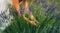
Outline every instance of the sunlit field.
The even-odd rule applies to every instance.
[[[0,30],[1,33],[60,33],[60,0],[30,0],[29,3],[30,11],[31,11],[38,22],[38,26],[34,26],[30,24],[30,23],[26,21],[22,18],[17,16],[14,12],[15,10],[11,7],[10,6],[10,11],[12,11],[13,16],[13,20],[12,21],[8,27],[5,28],[7,29],[2,30],[4,31]],[[23,2],[20,3],[21,9],[21,11],[24,12]],[[26,17],[28,16],[26,14],[25,13]],[[28,18],[29,18],[30,17],[28,17]]]

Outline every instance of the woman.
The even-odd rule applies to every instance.
[[[9,8],[9,4],[13,6],[14,10],[17,10],[15,11],[19,17],[23,16],[21,17],[25,18],[23,19],[29,22],[31,24],[35,26],[37,26],[37,22],[33,15],[32,16],[32,12],[29,10],[28,1],[28,0],[0,0],[0,16],[1,14],[0,19],[0,29],[4,30],[11,22],[11,18],[12,20],[13,18],[10,14]],[[23,3],[24,5],[25,10],[28,15],[29,15],[31,20],[30,20],[27,18],[21,13],[19,4],[21,1],[25,2]],[[6,22],[7,20],[7,24]]]

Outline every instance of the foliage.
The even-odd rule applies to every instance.
[[[34,0],[36,1],[32,0],[29,4],[30,5],[30,9],[35,17],[39,23],[39,25],[37,27],[33,26],[26,21],[22,20],[24,19],[19,17],[14,13],[13,12],[14,18],[14,19],[10,26],[9,26],[2,32],[5,33],[60,33],[60,17],[58,17],[59,15],[59,11],[60,11],[58,7],[60,6],[60,5],[58,1],[60,0],[44,0],[46,1],[42,0],[44,1],[40,0],[41,1],[37,0]],[[38,1],[39,1],[39,2],[38,3]],[[55,2],[55,3],[54,4],[54,2]]]

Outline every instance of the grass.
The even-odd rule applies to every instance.
[[[37,20],[39,22],[39,25],[37,27],[33,26],[26,21],[23,20],[23,18],[21,18],[16,15],[13,13],[14,16],[14,19],[10,26],[8,26],[2,33],[60,33],[60,17],[57,17],[57,16],[59,13],[57,12],[58,8],[55,8],[55,6],[57,7],[60,5],[58,4],[59,2],[57,2],[58,0],[55,0],[53,1],[52,0],[51,1],[49,0],[47,2],[49,1],[49,2],[53,2],[55,4],[53,5],[54,7],[51,8],[49,7],[48,4],[46,8],[43,7],[43,3],[40,3],[37,5],[37,3],[32,1],[32,2],[29,3],[30,6],[30,9]],[[36,0],[37,2],[38,0]],[[55,1],[55,3],[54,2]],[[44,9],[46,9],[44,10]],[[46,3],[47,4],[47,3]],[[55,5],[55,6],[54,6]],[[59,11],[60,11],[60,10]]]

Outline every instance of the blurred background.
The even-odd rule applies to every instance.
[[[36,27],[32,25],[26,21],[23,18],[19,18],[13,11],[14,11],[12,7],[10,7],[10,10],[13,15],[14,18],[13,19],[9,26],[5,28],[4,30],[0,30],[0,33],[60,33],[60,0],[29,0],[29,8],[30,8],[30,10],[33,13],[34,16],[39,23],[38,26]],[[24,11],[23,2],[20,3],[20,6],[21,6],[21,11]],[[12,12],[13,12],[13,13]],[[1,25],[1,24],[0,25]]]

